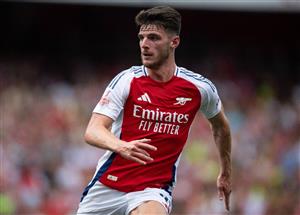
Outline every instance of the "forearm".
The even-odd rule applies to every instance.
[[[102,149],[110,150],[114,152],[118,152],[118,150],[122,144],[124,142],[123,141],[116,137],[110,130],[111,127],[113,122],[109,117],[103,115],[97,114],[93,114],[87,127],[84,137],[86,142],[91,145]]]
[[[115,152],[117,152],[119,147],[122,143],[122,141],[116,137],[107,129],[103,126],[102,128],[97,127],[99,128],[97,130],[92,128],[88,128],[86,132],[84,137],[86,142],[91,145],[99,148],[109,150]]]
[[[221,173],[230,175],[231,173],[231,135],[229,123],[223,111],[223,109],[217,116],[211,119],[210,120],[214,138],[218,151],[221,165]]]
[[[110,130],[113,122],[111,118],[100,114],[93,114],[90,121],[85,134],[85,141],[89,144],[97,147],[103,149],[109,150],[120,154],[123,158],[145,165],[149,162],[152,162],[153,160],[147,150],[151,150],[155,151],[158,149],[148,143],[152,140],[146,139],[133,140],[129,142],[122,141],[113,134]]]
[[[217,128],[213,128],[213,131],[214,139],[218,149],[221,166],[221,173],[223,174],[230,175],[231,173],[231,136],[229,126],[225,126],[227,127]]]

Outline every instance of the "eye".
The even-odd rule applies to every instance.
[[[143,40],[144,37],[142,35],[138,35],[138,39],[141,40]]]
[[[158,35],[154,34],[150,34],[148,37],[149,40],[155,41],[160,39],[160,37]]]

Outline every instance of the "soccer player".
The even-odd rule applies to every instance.
[[[139,30],[138,37],[141,54],[142,66],[134,66],[121,72],[111,81],[93,112],[85,134],[85,139],[87,143],[107,151],[99,161],[94,177],[84,191],[79,205],[78,214],[101,214],[105,215],[116,214],[128,214],[132,215],[143,214],[165,215],[170,213],[172,205],[172,193],[176,180],[177,168],[183,148],[186,142],[191,124],[197,112],[201,111],[210,122],[214,138],[220,156],[220,171],[217,181],[218,192],[220,199],[224,199],[226,209],[229,210],[229,198],[231,191],[231,144],[230,129],[216,88],[211,81],[198,74],[176,65],[175,60],[175,50],[180,42],[181,15],[173,8],[165,6],[160,6],[140,11],[135,20]]]

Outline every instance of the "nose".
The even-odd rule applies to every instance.
[[[140,47],[144,49],[150,48],[149,47],[148,39],[146,38],[144,38],[140,40]]]

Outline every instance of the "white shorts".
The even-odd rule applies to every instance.
[[[145,190],[132,192],[127,193],[118,191],[114,189],[108,187],[97,181],[89,190],[85,197],[84,196],[79,205],[79,208],[77,212],[78,215],[128,215],[130,212],[143,203],[151,200],[156,201],[163,205],[169,215],[171,211],[172,205],[172,198],[169,193],[162,189],[156,188],[146,188]]]

